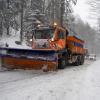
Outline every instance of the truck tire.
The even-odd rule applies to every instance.
[[[73,64],[75,66],[79,66],[80,64],[80,56],[78,56],[76,60]]]
[[[58,69],[64,69],[66,67],[66,63],[65,58],[60,58],[62,59],[59,59]]]
[[[83,65],[84,63],[84,56],[82,54],[80,61],[80,65]]]

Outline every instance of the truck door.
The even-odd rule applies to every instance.
[[[58,43],[58,48],[61,49],[65,48],[65,32],[61,30],[59,30],[57,34],[58,34],[58,40],[57,45]]]

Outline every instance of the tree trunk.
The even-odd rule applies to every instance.
[[[9,31],[10,27],[9,26],[5,29],[7,29],[7,35],[9,35]]]
[[[3,27],[2,22],[1,20],[0,27],[0,36],[4,35],[3,34]]]
[[[51,15],[52,24],[54,24],[55,18],[55,6],[54,8],[55,5],[54,4],[55,0],[52,0],[51,7],[52,10]]]
[[[63,26],[63,18],[65,7],[65,0],[61,0],[61,4],[60,13],[60,25]]]
[[[21,0],[21,15],[20,13],[21,20],[21,24],[20,37],[20,41],[22,44],[23,38],[23,2]]]
[[[45,12],[45,0],[43,0],[43,7],[42,10],[44,14]]]

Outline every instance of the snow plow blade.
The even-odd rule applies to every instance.
[[[10,69],[34,69],[39,70],[41,69],[51,71],[56,70],[58,65],[58,60],[57,51],[49,49],[50,50],[45,50],[47,49],[43,50],[42,49],[40,50],[41,49],[37,50],[39,49],[35,50],[29,49],[25,49],[9,48],[0,48],[0,57],[2,62],[2,66],[3,66]]]

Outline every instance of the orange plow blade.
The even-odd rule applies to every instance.
[[[2,65],[7,68],[12,69],[31,69],[40,70],[40,69],[44,70],[53,71],[57,69],[58,63],[58,58],[56,52],[57,51],[51,50],[34,50],[22,49],[6,48],[0,48],[0,52],[1,50],[0,55],[0,56],[2,60]]]

